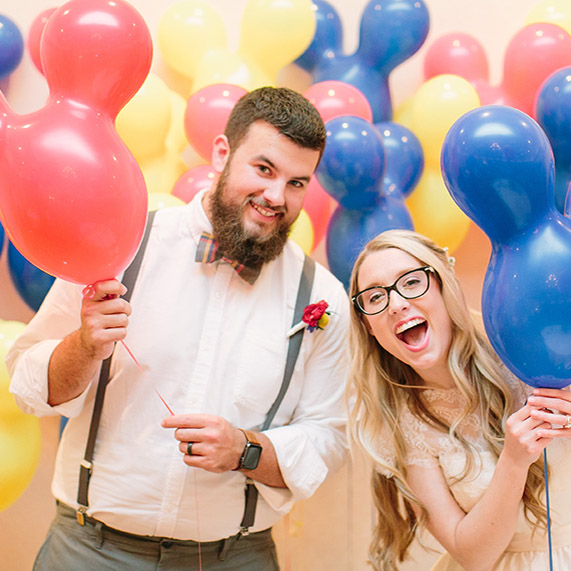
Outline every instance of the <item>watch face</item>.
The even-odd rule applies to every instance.
[[[243,469],[252,470],[256,469],[258,465],[262,451],[261,445],[249,442],[245,451],[242,466]]]

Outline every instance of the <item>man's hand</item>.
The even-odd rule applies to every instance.
[[[126,292],[125,286],[116,280],[107,280],[98,282],[85,288],[81,311],[81,323],[79,339],[83,350],[88,358],[103,360],[111,355],[115,342],[123,340],[127,334],[128,317],[131,313],[131,307],[129,303],[120,297]]]
[[[104,280],[85,288],[81,311],[81,325],[79,329],[70,334],[61,341],[52,354],[48,367],[48,404],[54,406],[67,402],[80,395],[86,388],[100,366],[102,360],[110,356],[113,350],[114,343],[125,338],[131,307],[129,303],[119,297],[126,292],[126,287],[116,280]]]
[[[178,414],[166,418],[162,422],[163,428],[175,428],[174,437],[180,442],[179,449],[184,455],[184,461],[187,465],[204,469],[211,472],[220,473],[238,468],[239,462],[246,443],[244,434],[224,419],[218,416],[203,414]],[[192,442],[192,455],[188,454],[188,442]]]

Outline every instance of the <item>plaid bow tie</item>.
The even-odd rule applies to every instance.
[[[261,269],[252,268],[226,257],[218,248],[218,244],[212,235],[204,231],[201,235],[195,257],[195,262],[211,263],[220,259],[230,264],[242,279],[252,285],[259,276]]]

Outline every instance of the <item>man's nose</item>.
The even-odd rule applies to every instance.
[[[277,179],[268,183],[263,193],[264,198],[270,205],[275,206],[283,206],[285,203],[285,184],[281,181]]]

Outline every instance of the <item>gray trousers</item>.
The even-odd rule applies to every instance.
[[[74,571],[78,569],[91,569],[99,571],[149,571],[153,570],[184,571],[200,571],[200,561],[204,571],[240,570],[245,571],[279,571],[275,546],[269,530],[220,541],[200,543],[166,538],[137,536],[114,530],[99,522],[90,521],[84,526],[78,525],[74,510],[60,503],[47,537],[37,556],[33,571]]]

